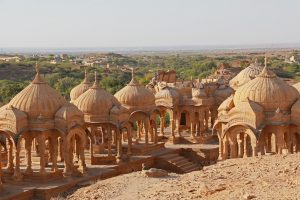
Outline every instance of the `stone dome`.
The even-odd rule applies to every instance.
[[[166,85],[168,84],[164,83],[160,83],[159,86],[160,86],[160,90],[155,94],[155,99],[159,99],[163,98],[168,99],[178,99],[180,95],[179,94],[176,90],[176,89],[173,88]]]
[[[229,85],[235,90],[241,86],[245,84],[256,77],[256,75],[260,74],[263,68],[262,67],[257,61],[257,58],[254,63],[250,64],[247,68],[244,69],[232,79],[229,81]]]
[[[78,85],[73,88],[70,93],[71,102],[74,102],[79,96],[85,92],[91,87],[91,83],[88,81],[87,76],[87,72],[85,69],[85,77],[83,81]]]
[[[17,109],[26,113],[29,118],[35,118],[39,117],[48,118],[54,118],[55,113],[59,110],[60,107],[67,103],[63,96],[62,96],[41,79],[38,67],[35,68],[37,72],[35,77],[33,81],[25,88],[19,93],[9,102],[9,106],[12,106]]]
[[[299,92],[293,87],[284,82],[281,78],[277,77],[276,74],[271,71],[265,66],[261,73],[254,79],[250,81],[244,85],[238,88],[234,96],[234,104],[236,105],[240,102],[246,101],[248,99],[257,103],[263,107],[265,111],[274,111],[278,109],[286,111],[289,110],[292,105],[299,97]]]
[[[158,98],[166,98],[175,99],[179,98],[179,96],[178,92],[174,89],[168,87],[166,88],[165,88],[156,93],[155,96],[156,100]]]
[[[216,101],[219,105],[234,92],[232,88],[224,85],[219,86],[216,90],[215,89],[214,96]]]
[[[96,78],[95,82],[91,88],[81,95],[73,102],[75,106],[85,114],[83,115],[98,116],[108,116],[110,112],[111,109],[115,106],[119,106],[120,104],[116,98],[111,94],[98,86],[98,82]]]
[[[133,107],[148,106],[154,106],[155,104],[155,97],[153,93],[150,90],[143,86],[138,83],[134,76],[134,71],[132,74],[132,79],[128,85],[123,88],[114,95],[121,104],[127,106]]]

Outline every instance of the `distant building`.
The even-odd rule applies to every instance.
[[[53,60],[50,61],[51,64],[57,64],[62,62],[64,60],[59,56],[55,56]]]
[[[5,62],[13,61],[18,62],[20,61],[20,57],[16,56],[1,56],[0,59],[0,61]]]

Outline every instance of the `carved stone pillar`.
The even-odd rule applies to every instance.
[[[175,123],[173,118],[170,118],[170,124],[171,134],[174,140],[175,136]]]
[[[28,137],[26,138],[25,139],[25,148],[26,152],[27,166],[25,173],[27,174],[31,174],[33,173],[32,166],[32,162],[31,158],[32,158],[31,152],[32,146],[32,138]]]
[[[150,132],[150,142],[154,142],[154,138],[153,127],[153,123],[154,122],[150,121],[149,131],[147,132]]]
[[[141,139],[142,129],[143,129],[142,122],[138,121],[140,122],[137,122],[138,126],[137,127],[138,136],[137,137],[139,141]]]
[[[153,127],[154,131],[154,144],[157,144],[158,142],[158,138],[157,129],[157,125],[154,121]]]
[[[180,115],[177,114],[176,117],[175,121],[176,127],[176,131],[178,136],[181,136],[180,129]]]
[[[108,155],[109,157],[112,156],[112,147],[111,149],[112,143],[112,138],[113,136],[111,128],[107,134],[108,134],[108,145],[107,143],[108,147]]]
[[[243,145],[242,147],[243,144],[241,139],[239,139],[237,140],[238,144],[238,156],[239,158],[243,157]]]
[[[7,170],[11,173],[15,172],[14,171],[14,163],[13,148],[13,144],[11,140],[7,140],[8,148],[8,161]]]
[[[64,157],[64,165],[65,163],[64,174],[66,176],[70,176],[72,173],[72,168],[73,160],[71,160],[71,154],[73,154],[72,151],[73,151],[71,147],[71,142],[71,138],[69,138],[69,141],[65,141],[64,140],[65,145],[64,152],[63,151]],[[67,140],[67,138],[65,139]]]
[[[248,157],[247,151],[248,153],[247,145],[248,141],[247,140],[248,135],[246,134],[244,134],[244,143],[243,141],[244,145],[244,154],[243,156],[244,158]]]
[[[58,156],[58,141],[57,137],[53,136],[52,138],[51,136],[52,153],[52,157],[51,155],[52,161],[51,159],[52,163],[52,170],[53,172],[57,172],[58,170],[57,164]]]
[[[229,151],[228,147],[229,143],[228,145],[228,141],[224,141],[223,144],[223,152],[224,150],[223,155],[223,159],[228,159],[228,149]]]
[[[219,142],[219,155],[218,160],[223,160],[224,159],[223,152],[223,146],[224,148],[223,142],[221,139]]]
[[[122,148],[122,138],[119,128],[117,128],[116,133],[118,138],[117,151],[117,155],[116,160],[117,158],[117,163],[121,163],[122,161],[122,153],[123,155]]]
[[[79,168],[83,174],[86,174],[87,170],[85,160],[85,156],[84,152],[85,146],[85,142],[82,138],[78,139],[81,140],[76,142],[79,143],[79,147],[78,145],[79,149],[80,159],[79,164]]]
[[[45,152],[46,147],[45,146],[45,141],[43,133],[41,133],[38,137],[39,152],[40,154],[40,175],[44,175],[46,174],[45,165],[46,165]]]
[[[160,125],[160,135],[164,136],[162,135],[164,135],[164,131],[165,119],[165,111],[163,111],[161,112]]]
[[[209,131],[208,130],[208,126],[209,118],[208,110],[206,110],[205,115],[205,132]]]
[[[22,180],[22,176],[20,170],[20,147],[18,143],[17,146],[15,153],[15,164],[14,173],[13,177],[14,181],[18,182]]]
[[[194,130],[194,124],[192,121],[190,124],[190,133],[191,137],[195,137]]]
[[[2,146],[0,143],[0,192],[1,192],[3,188],[2,177]]]
[[[257,156],[257,151],[256,144],[252,144],[251,147],[252,145],[252,155],[253,157]]]
[[[132,152],[131,153],[132,147],[132,135],[131,131],[132,131],[130,126],[128,126],[127,130],[128,144],[127,155],[130,156],[131,156]]]
[[[150,125],[149,118],[146,122],[145,124],[144,122],[145,132],[145,143],[146,145],[149,144],[149,140],[148,136],[151,126]]]

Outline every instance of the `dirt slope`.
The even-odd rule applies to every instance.
[[[78,200],[85,199],[118,200],[153,199],[173,200],[176,199],[300,199],[300,153],[285,156],[281,155],[277,155],[240,159],[234,159],[218,162],[217,164],[206,167],[202,171],[198,171],[183,175],[171,174],[166,178],[151,178],[145,177],[139,172],[124,175],[105,180],[99,181],[89,186],[79,189],[72,194],[66,197],[66,199]]]

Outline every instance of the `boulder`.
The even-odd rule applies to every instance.
[[[168,176],[168,172],[164,170],[155,168],[151,168],[148,170],[143,170],[142,172],[145,176],[150,177],[164,177]]]

